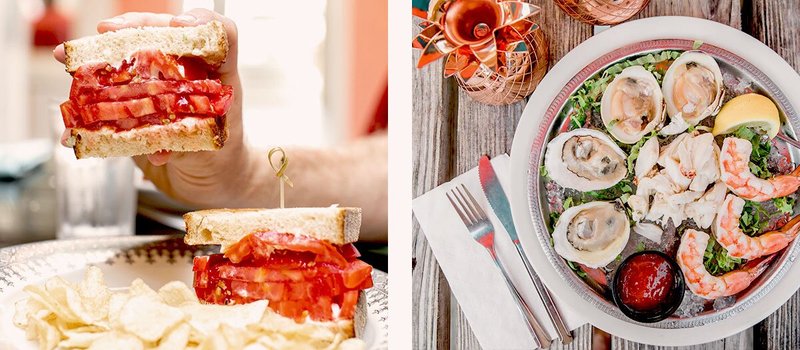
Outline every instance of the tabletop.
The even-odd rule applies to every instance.
[[[413,187],[414,198],[476,166],[480,155],[509,153],[516,127],[525,105],[525,101],[503,106],[490,106],[475,102],[458,88],[456,81],[442,78],[442,59],[421,69],[415,69],[419,51],[413,50]],[[632,19],[668,15],[692,16],[713,20],[741,30],[763,42],[778,53],[797,71],[800,67],[800,1],[770,0],[651,0],[648,6]],[[448,285],[415,219],[413,229],[413,349],[480,349],[479,345],[456,301],[452,297]],[[727,338],[688,348],[697,349],[800,349],[800,292],[777,311],[750,329]],[[593,35],[593,26],[571,19],[550,0],[528,0],[542,9],[540,22],[550,45],[550,68],[570,50]],[[606,335],[587,324],[573,332],[576,340],[566,347],[554,341],[552,349],[586,349],[599,348],[628,349],[657,348]],[[414,35],[420,30],[415,26]]]

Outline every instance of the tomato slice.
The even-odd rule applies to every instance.
[[[213,100],[203,95],[190,95],[164,94],[162,95],[122,101],[108,102],[101,102],[83,106],[78,106],[72,101],[67,101],[61,105],[62,114],[66,127],[78,127],[87,126],[102,121],[112,121],[126,119],[135,119],[154,116],[158,124],[177,120],[176,115],[190,115],[202,117],[211,117],[227,113],[231,103],[230,95],[217,95]]]
[[[355,288],[362,284],[365,280],[369,279],[371,281],[372,266],[360,260],[354,260],[343,270],[342,275],[343,283],[346,288]]]
[[[342,300],[340,306],[340,313],[339,317],[345,319],[352,319],[354,316],[357,304],[359,293],[359,291],[351,291],[345,292],[342,296]]]
[[[346,244],[337,248],[340,253],[347,261],[351,261],[360,257],[361,255],[359,251],[357,249],[353,244]]]
[[[143,50],[133,54],[129,60],[123,61],[117,68],[106,63],[90,64],[82,66],[75,72],[69,99],[60,106],[65,126],[69,128],[80,127],[95,129],[110,127],[121,130],[142,126],[170,123],[191,116],[197,118],[223,117],[232,105],[233,90],[231,86],[223,85],[217,80],[208,79],[210,68],[200,60],[191,58],[178,58],[152,50]]]
[[[105,87],[88,87],[72,89],[70,99],[74,101],[79,105],[87,105],[93,103],[107,101],[117,101],[144,97],[149,96],[156,96],[169,93],[184,94],[219,95],[225,93],[223,85],[217,80],[173,81],[151,80],[145,82]]]
[[[287,250],[299,252],[308,252],[316,254],[316,258],[315,262],[322,263],[332,263],[342,267],[346,266],[347,262],[344,257],[340,254],[336,247],[325,241],[318,240],[305,236],[301,236],[287,233],[267,232],[257,232],[249,235],[230,247],[224,254],[229,259],[236,264],[249,257],[256,260],[267,259],[274,250]]]
[[[372,287],[373,282],[371,278],[372,266],[354,258],[357,253],[355,249],[334,246],[329,243],[302,236],[269,232],[257,232],[247,236],[229,248],[225,253],[195,258],[193,267],[194,275],[194,285],[198,298],[208,303],[223,304],[240,304],[266,299],[273,310],[284,316],[301,321],[307,316],[314,320],[324,321],[333,319],[332,305],[339,305],[339,318],[350,319],[354,316],[359,290]],[[350,257],[350,262],[343,256],[342,251]]]

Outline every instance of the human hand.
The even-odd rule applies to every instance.
[[[134,160],[148,178],[163,192],[175,198],[192,204],[203,205],[204,199],[227,194],[219,192],[219,186],[212,186],[220,182],[220,174],[242,167],[245,163],[242,123],[242,92],[237,66],[237,28],[233,21],[217,13],[203,9],[194,9],[179,15],[131,12],[102,21],[97,26],[97,32],[102,33],[130,27],[153,26],[196,26],[215,20],[220,21],[225,28],[229,45],[229,51],[226,61],[217,71],[223,84],[230,85],[234,88],[234,100],[226,116],[226,120],[229,132],[228,138],[223,148],[218,151],[196,152],[160,152],[155,154],[134,157]],[[64,64],[65,54],[63,43],[54,49],[54,57]],[[70,134],[68,129],[62,136],[62,145]]]

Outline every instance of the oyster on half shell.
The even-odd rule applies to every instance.
[[[637,142],[645,135],[655,129],[662,123],[664,118],[663,97],[661,89],[653,74],[641,66],[631,66],[620,72],[606,88],[602,95],[601,102],[601,117],[605,126],[614,138],[625,144],[633,144]]]
[[[567,260],[583,264],[592,268],[604,267],[611,262],[622,252],[630,237],[630,229],[629,222],[624,210],[612,202],[595,201],[569,208],[562,213],[555,227],[553,235],[554,248],[558,254]]]
[[[627,176],[626,160],[627,156],[617,144],[601,131],[584,128],[579,128],[559,135],[551,140],[547,146],[544,165],[551,179],[563,187],[575,189],[581,191],[591,191],[609,188]]]
[[[699,51],[686,51],[673,62],[665,73],[662,86],[667,112],[670,117],[675,119],[678,114],[688,125],[695,125],[710,115],[715,115],[719,110],[723,97],[723,78],[718,64],[713,57]]]

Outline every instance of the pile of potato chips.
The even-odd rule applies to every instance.
[[[28,339],[37,340],[41,349],[135,349],[248,349],[363,349],[364,343],[358,339],[349,339],[335,323],[304,322],[300,324],[276,314],[267,307],[267,301],[231,306],[200,304],[192,290],[182,282],[173,281],[154,291],[140,279],[135,279],[127,290],[113,291],[106,286],[101,270],[91,265],[80,284],[76,285],[59,277],[50,278],[43,286],[29,285],[24,289],[31,296],[16,303],[15,325],[26,330]]]

